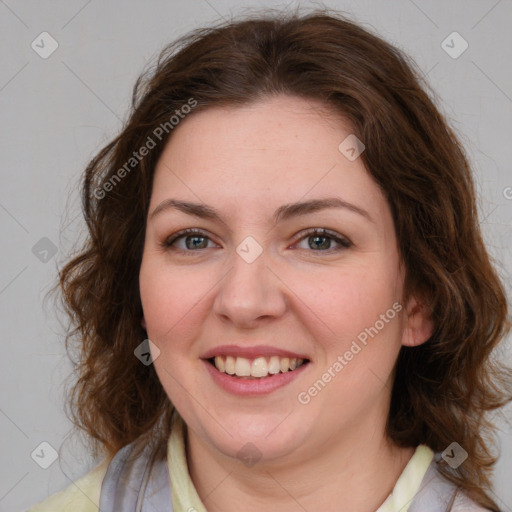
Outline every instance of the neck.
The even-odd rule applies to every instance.
[[[414,453],[414,448],[400,448],[392,444],[383,436],[376,436],[375,432],[384,431],[376,428],[375,418],[371,417],[364,425],[360,424],[350,432],[344,430],[310,451],[310,456],[291,454],[286,460],[270,461],[261,461],[249,468],[239,461],[221,454],[197,436],[189,428],[187,438],[187,457],[190,475],[196,489],[208,512],[234,512],[240,510],[240,503],[244,503],[244,512],[273,511],[281,507],[285,510],[339,510],[342,503],[344,510],[355,510],[363,512],[375,512],[392,491],[396,481]]]

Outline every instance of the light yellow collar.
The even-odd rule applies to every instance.
[[[172,428],[167,450],[170,479],[172,483],[172,500],[174,512],[207,512],[197,493],[189,474],[185,450],[185,425],[179,414],[174,414]],[[425,445],[419,445],[397,481],[392,492],[376,512],[408,512],[409,505],[419,488],[421,482],[434,456],[433,451]]]
[[[179,414],[173,413],[173,420],[167,453],[170,477],[172,488],[172,503],[174,512],[207,512],[198,495],[189,474],[185,450],[185,425]]]
[[[422,480],[434,456],[434,452],[426,445],[419,445],[398,479],[391,493],[382,505],[378,508],[376,512],[407,512],[409,508],[410,503],[419,489]]]

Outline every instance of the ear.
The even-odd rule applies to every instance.
[[[415,297],[411,297],[407,304],[404,320],[405,325],[402,336],[402,345],[411,347],[420,345],[427,341],[432,336],[434,329],[434,325],[429,311],[427,307]]]

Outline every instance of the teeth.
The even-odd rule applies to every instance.
[[[225,356],[216,356],[214,359],[215,367],[221,372],[240,377],[261,378],[280,373],[284,373],[294,370],[303,364],[304,360],[302,359],[272,356],[268,360],[264,357],[258,357],[253,360],[241,357]]]
[[[225,362],[225,372],[231,375],[235,375],[235,360],[236,359],[231,356],[227,356]],[[219,371],[223,371],[218,366]]]
[[[250,376],[251,374],[251,367],[250,360],[245,358],[239,357],[236,358],[235,367],[235,374],[242,377],[245,376]]]
[[[225,372],[225,364],[223,358],[219,356],[216,356],[215,359],[215,365],[220,371]]]
[[[268,374],[268,365],[265,357],[259,357],[253,361],[251,369],[251,376],[256,377],[266,377]]]
[[[280,372],[280,361],[278,356],[272,356],[270,359],[268,367],[268,372],[271,374],[276,374]]]

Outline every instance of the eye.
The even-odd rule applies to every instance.
[[[299,247],[302,249],[311,249],[315,252],[325,252],[329,253],[343,250],[349,248],[353,245],[352,242],[335,232],[322,228],[314,228],[302,233],[302,238],[299,238],[299,242],[307,241],[307,247]],[[172,235],[160,244],[166,249],[172,249],[185,254],[191,255],[205,249],[212,248],[212,246],[208,246],[208,242],[213,243],[207,233],[198,229],[189,228],[178,232]],[[333,241],[338,247],[332,247]]]
[[[352,242],[338,234],[324,228],[313,228],[305,233],[299,240],[300,242],[305,241],[308,243],[306,249],[313,249],[313,252],[334,252],[346,249],[352,246]],[[337,247],[331,248],[334,241],[339,246]],[[306,247],[300,247],[303,249]]]
[[[190,228],[177,232],[165,240],[161,245],[165,248],[172,248],[183,253],[198,252],[195,250],[208,249],[208,241],[211,241],[207,233],[200,230]],[[176,243],[182,239],[185,245]]]

